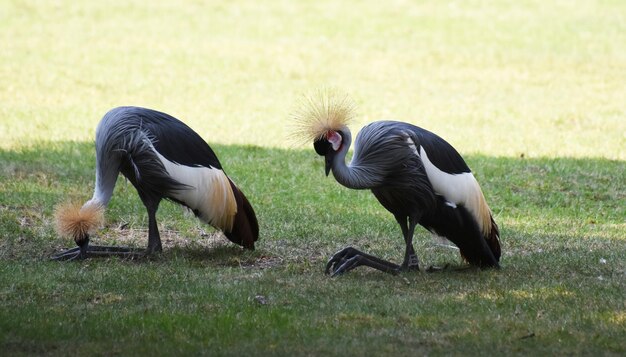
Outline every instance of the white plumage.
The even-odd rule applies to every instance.
[[[172,162],[156,152],[160,160],[171,177],[178,182],[188,187],[184,189],[173,190],[169,193],[173,198],[184,203],[191,209],[197,212],[199,217],[207,223],[222,230],[231,231],[237,210],[237,206],[229,180],[222,170],[210,167],[191,167]]]

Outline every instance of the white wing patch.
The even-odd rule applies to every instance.
[[[409,146],[409,148],[413,151],[415,155],[419,156],[419,154],[416,147],[415,143],[407,134],[407,142]]]
[[[487,236],[491,229],[491,214],[479,184],[471,172],[456,174],[449,174],[439,169],[430,161],[426,152],[422,146],[420,146],[420,156],[429,180],[436,193],[443,196],[447,200],[447,204],[452,207],[456,207],[456,205],[464,205],[476,220],[483,235]]]
[[[228,177],[220,170],[215,168],[199,167],[192,167],[178,164],[168,160],[155,150],[156,153],[171,177],[177,181],[188,186],[189,189],[173,191],[167,193],[174,198],[183,202],[193,210],[197,210],[199,218],[211,225],[224,231],[228,232],[232,231],[233,224],[235,215],[237,211],[237,206],[232,189],[230,185]]]

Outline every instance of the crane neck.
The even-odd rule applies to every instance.
[[[346,164],[346,156],[352,142],[352,138],[350,130],[346,127],[340,132],[343,134],[342,145],[332,158],[331,167],[333,175],[338,182],[344,186],[353,189],[368,189],[374,187],[375,183],[367,173],[367,171],[361,165],[355,164],[359,161],[355,159],[357,154],[355,152],[355,155],[350,163]]]

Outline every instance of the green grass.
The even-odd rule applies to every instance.
[[[223,3],[157,1],[148,7],[132,1],[87,2],[14,0],[0,3],[0,216],[0,347],[6,355],[170,355],[175,354],[254,355],[448,355],[622,355],[626,353],[626,119],[626,38],[625,3],[618,1],[549,2],[539,1],[390,2],[367,1],[350,4],[328,1],[234,1]],[[402,274],[396,277],[363,268],[333,280],[322,273],[327,257],[350,244],[398,263],[404,254],[399,227],[369,192],[349,190],[323,175],[323,163],[309,144],[301,147],[291,142],[289,118],[301,94],[331,85],[351,95],[359,110],[353,129],[378,118],[399,118],[438,132],[460,150],[474,171],[501,228],[503,248],[502,270]],[[47,257],[72,243],[54,233],[51,216],[55,205],[68,199],[88,199],[94,184],[93,128],[108,108],[127,104],[148,106],[181,117],[213,145],[227,171],[249,197],[258,214],[262,234],[256,252],[243,252],[171,203],[163,203],[158,216],[166,251],[146,261],[97,260],[75,263],[49,262]],[[120,179],[106,214],[108,223],[93,237],[98,243],[146,246],[147,215],[132,186]],[[423,265],[462,264],[457,251],[437,246],[423,229],[418,229],[415,246]]]
[[[1,152],[2,167],[14,166],[3,178],[1,202],[11,202],[2,206],[3,239],[0,259],[0,329],[5,347],[21,353],[157,354],[190,353],[248,354],[253,353],[299,354],[432,353],[479,353],[487,348],[494,353],[623,353],[625,315],[623,294],[625,286],[624,193],[624,162],[596,159],[531,159],[467,156],[482,181],[502,229],[504,257],[502,270],[404,274],[397,278],[363,268],[335,280],[323,275],[324,260],[336,250],[350,243],[399,262],[403,252],[399,228],[369,193],[345,189],[323,175],[322,162],[309,150],[302,151],[234,146],[215,146],[229,172],[248,192],[258,212],[263,236],[253,254],[231,246],[222,238],[212,237],[209,243],[199,233],[206,228],[171,204],[163,204],[159,217],[164,235],[177,237],[161,255],[150,261],[130,262],[115,260],[63,263],[45,261],[47,256],[70,243],[54,235],[50,220],[53,205],[91,186],[92,144],[56,143],[18,152]],[[136,245],[145,246],[145,210],[131,187],[119,182],[108,213],[109,224],[94,239],[113,244],[123,235],[119,222],[130,222],[137,235]],[[416,247],[424,265],[461,264],[457,252],[437,247],[423,230],[418,231]],[[266,298],[266,306],[255,302],[257,294]],[[36,175],[32,180],[18,179]]]

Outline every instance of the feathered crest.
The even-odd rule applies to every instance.
[[[303,96],[300,108],[293,116],[294,123],[295,128],[293,136],[297,139],[309,142],[317,140],[327,132],[331,130],[336,131],[341,129],[349,123],[353,117],[354,105],[347,95],[338,95],[335,91],[329,90],[320,90],[315,95]]]
[[[81,204],[74,202],[70,202],[59,205],[55,210],[55,215],[56,229],[59,234],[65,236],[69,236],[75,239],[83,239],[87,234],[91,233],[103,223],[104,219],[103,212],[104,210],[102,206],[97,204],[89,204],[81,207]]]

